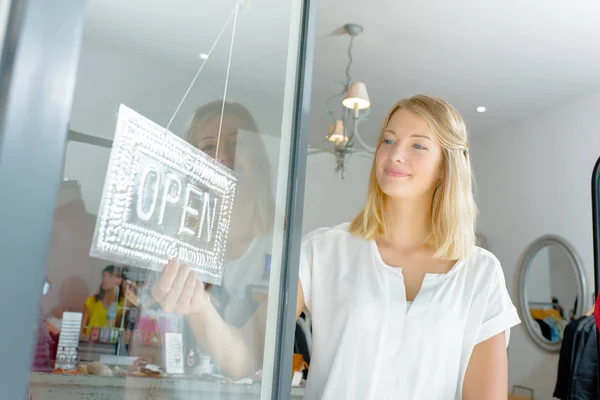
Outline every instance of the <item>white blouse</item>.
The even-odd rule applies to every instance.
[[[446,274],[426,274],[421,288],[411,306],[407,307],[402,268],[385,265],[375,243],[352,236],[348,231],[348,223],[334,228],[314,231],[303,241],[300,265],[300,280],[304,294],[306,309],[312,316],[313,336],[311,362],[305,394],[306,400],[321,399],[369,400],[380,399],[461,399],[463,379],[474,345],[506,330],[507,346],[510,328],[520,323],[517,312],[509,297],[500,263],[491,253],[475,246],[470,257],[460,261]]]

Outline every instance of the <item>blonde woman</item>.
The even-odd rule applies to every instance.
[[[465,124],[454,108],[440,98],[416,96],[394,104],[383,125],[370,177],[367,204],[352,223],[313,232],[302,243],[296,315],[305,309],[312,315],[313,330],[312,358],[305,399],[507,399],[507,347],[510,328],[521,321],[508,295],[500,263],[492,254],[475,245],[476,208],[472,191],[472,177]],[[181,285],[189,270],[173,262],[163,275],[163,289],[172,300],[170,310],[210,318],[210,308],[201,294],[189,295],[197,283],[192,279]],[[228,339],[235,343],[235,331]]]
[[[508,295],[500,263],[491,253],[475,246],[476,208],[472,192],[472,177],[465,124],[454,108],[440,98],[416,96],[399,102],[392,108],[384,122],[371,172],[366,206],[351,223],[315,233],[303,243],[298,294],[297,313],[306,307],[313,317],[313,358],[306,395],[308,399],[507,399],[507,347],[509,328],[521,322]]]

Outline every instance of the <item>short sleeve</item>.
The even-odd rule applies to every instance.
[[[490,286],[488,288],[488,295],[477,337],[476,343],[480,343],[504,331],[506,332],[506,345],[508,346],[510,335],[510,328],[517,325],[521,322],[516,309],[513,304],[508,293],[503,272],[498,260],[495,260],[494,271]]]
[[[310,314],[312,306],[312,260],[313,257],[312,240],[304,240],[301,247],[299,271],[299,279],[303,292],[306,311],[307,310]]]
[[[311,314],[312,304],[313,272],[313,267],[315,256],[314,241],[314,237],[329,230],[329,228],[318,228],[306,234],[302,239],[299,270],[299,280],[302,287],[305,303],[305,309]]]
[[[90,296],[86,299],[85,304],[87,308],[88,312],[91,312],[93,308],[95,301],[95,296]]]

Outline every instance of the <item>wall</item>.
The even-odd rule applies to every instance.
[[[335,172],[336,164],[334,156],[330,154],[318,154],[309,157],[307,162],[306,181],[304,204],[303,233],[307,233],[314,229],[321,227],[331,227],[351,220],[363,207],[366,199],[367,187],[373,157],[353,156],[347,162],[347,168],[345,179],[341,180],[339,174]]]
[[[600,91],[565,102],[553,108],[494,132],[476,135],[471,139],[473,163],[478,186],[478,202],[481,214],[481,226],[488,239],[490,248],[502,262],[512,299],[517,302],[517,283],[519,258],[530,243],[543,234],[555,234],[563,237],[572,244],[582,259],[591,296],[593,288],[593,258],[591,200],[590,186],[592,169],[600,153]],[[536,399],[551,399],[556,378],[558,355],[545,352],[535,346],[522,325],[512,330],[509,352],[509,384],[520,384],[534,388]]]

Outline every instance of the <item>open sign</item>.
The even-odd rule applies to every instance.
[[[223,273],[222,269],[237,179],[232,171],[175,135],[121,104],[118,120],[91,251],[91,255],[112,261],[160,271],[169,260],[176,258],[190,266],[203,281],[215,284],[221,284]]]

